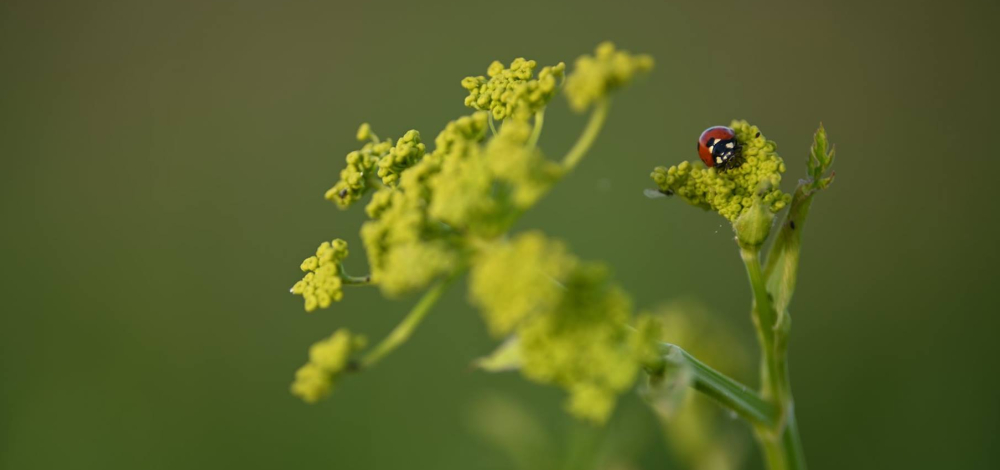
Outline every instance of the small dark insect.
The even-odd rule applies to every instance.
[[[790,220],[790,227],[792,230],[796,229],[796,225],[793,219],[791,222]]]
[[[654,199],[661,198],[674,195],[674,192],[669,189],[645,189],[644,194],[647,198]]]
[[[338,196],[342,199],[346,197],[348,193],[347,189],[342,189],[338,194]]]

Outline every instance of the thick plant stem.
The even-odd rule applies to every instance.
[[[447,278],[439,281],[431,288],[430,288],[400,323],[375,347],[361,359],[360,365],[364,368],[372,366],[407,341],[417,327],[427,315],[442,295],[457,277],[459,273],[455,273]]]
[[[775,353],[776,332],[774,328],[776,321],[776,316],[771,302],[771,298],[767,290],[759,258],[759,250],[754,247],[741,247],[741,255],[746,267],[754,298],[752,313],[762,351],[762,392],[765,398],[774,400],[779,407],[779,412],[783,414],[779,379],[782,375],[777,371],[778,363]],[[779,429],[784,423],[779,423]]]
[[[806,466],[794,414],[794,408],[787,371],[787,343],[791,317],[785,312],[779,316],[767,287],[766,281],[759,257],[759,247],[741,246],[741,255],[746,267],[754,297],[752,313],[762,351],[761,378],[763,397],[772,402],[776,409],[778,421],[771,428],[756,426],[756,433],[769,469],[774,470],[805,470]]]
[[[562,166],[565,171],[570,171],[576,166],[590,148],[600,132],[608,113],[610,105],[610,101],[607,97],[599,101],[595,106],[586,127],[574,145],[562,160]]]
[[[767,436],[769,431],[758,429],[756,435],[761,447],[762,454],[768,470],[788,470],[789,467],[784,447],[782,442],[774,440]]]
[[[772,429],[755,425],[755,434],[761,449],[762,455],[769,470],[806,470],[807,468],[803,451],[793,410],[789,410],[785,418],[787,420],[780,436],[776,436]]]
[[[806,470],[805,457],[793,408],[788,410],[786,428],[783,439],[783,443],[790,468],[801,470]]]
[[[736,413],[756,426],[770,428],[774,426],[777,415],[775,408],[772,404],[764,400],[748,387],[713,369],[696,358],[678,346],[664,342],[661,347],[665,366],[676,367],[683,367],[693,375],[692,387],[709,396],[725,407]]]

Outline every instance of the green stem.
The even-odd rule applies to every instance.
[[[785,312],[779,316],[767,286],[766,279],[760,263],[758,247],[741,246],[741,255],[746,267],[754,297],[753,310],[753,317],[762,351],[761,379],[763,396],[772,402],[777,411],[777,419],[774,426],[756,428],[758,438],[766,461],[770,470],[806,470],[806,465],[794,413],[794,408],[787,368],[787,344],[790,325],[790,316]]]
[[[807,470],[805,459],[793,410],[789,410],[786,416],[785,426],[781,436],[776,436],[772,429],[755,425],[755,434],[762,451],[768,470]]]
[[[807,470],[804,452],[802,445],[794,412],[794,406],[787,413],[787,417],[786,430],[784,434],[782,443],[785,449],[787,459],[789,464],[789,468],[797,470]]]
[[[760,445],[763,456],[769,470],[788,470],[789,468],[787,457],[783,443],[772,439],[770,436],[770,431],[765,429],[756,429],[756,436]]]
[[[562,166],[565,171],[570,171],[576,166],[592,145],[599,133],[607,116],[610,105],[610,101],[607,97],[598,102],[592,112],[587,125],[582,133],[574,145],[562,160]]]
[[[527,147],[530,149],[534,149],[536,146],[541,134],[542,129],[544,122],[544,108],[535,113],[534,119],[534,124],[533,128],[532,133],[527,143]]]
[[[764,332],[769,341],[773,337],[773,325],[775,320],[774,309],[771,303],[771,298],[767,290],[766,283],[761,266],[758,249],[750,247],[741,247],[741,256],[746,267],[752,290],[754,297],[754,309],[758,314],[763,315],[762,320],[766,320],[766,324],[772,328],[766,328]]]
[[[442,295],[461,272],[460,270],[447,278],[440,280],[430,289],[424,295],[400,323],[375,347],[362,358],[360,364],[364,369],[375,364],[398,347],[407,341],[417,327],[427,315]]]
[[[662,343],[661,349],[665,363],[677,367],[686,367],[693,375],[693,387],[757,426],[769,428],[774,427],[777,416],[775,407],[763,399],[746,386],[711,368],[678,346],[672,344]]]
[[[342,281],[344,285],[369,285],[373,284],[372,280],[371,275],[361,276],[352,276],[347,274],[343,264],[338,263],[338,274]]]
[[[781,374],[777,373],[777,361],[775,355],[775,328],[776,316],[771,301],[761,267],[758,247],[741,247],[740,252],[748,274],[754,299],[752,310],[753,318],[762,352],[762,391],[765,398],[773,399],[781,408],[783,404],[780,398],[780,385],[778,381]],[[784,423],[779,423],[780,427]]]
[[[496,127],[495,127],[492,113],[491,111],[488,115],[488,121],[489,127],[491,130],[494,137],[498,134]]]
[[[345,275],[340,276],[344,285],[369,285],[373,284],[370,275],[361,277]]]

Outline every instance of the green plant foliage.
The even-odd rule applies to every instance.
[[[347,275],[342,264],[348,253],[344,240],[326,242],[299,266],[306,274],[291,290],[304,298],[306,312],[326,308],[342,298],[345,286],[377,286],[386,298],[425,291],[410,313],[382,340],[367,351],[365,339],[342,329],[311,347],[308,362],[296,372],[291,392],[312,404],[328,394],[345,373],[370,368],[406,342],[455,279],[469,272],[468,302],[478,308],[489,333],[501,342],[493,354],[474,361],[482,371],[517,371],[530,381],[557,386],[567,392],[566,411],[595,425],[608,421],[619,397],[644,377],[648,401],[666,419],[678,419],[674,412],[692,387],[751,424],[771,469],[804,469],[805,463],[796,423],[787,366],[790,314],[787,310],[796,281],[802,229],[814,195],[834,180],[826,174],[835,158],[822,125],[815,135],[808,162],[808,176],[791,195],[779,188],[786,168],[775,143],[746,121],[731,121],[739,145],[738,165],[723,171],[689,162],[654,169],[651,175],[660,193],[721,215],[732,224],[753,294],[751,313],[761,348],[760,391],[753,391],[667,340],[694,342],[697,350],[717,337],[673,315],[636,314],[630,297],[616,281],[607,265],[577,258],[564,243],[534,229],[511,234],[512,225],[579,164],[597,137],[609,113],[611,95],[653,68],[652,58],[617,49],[610,43],[601,43],[592,55],[581,56],[569,72],[563,62],[537,70],[536,61],[517,58],[507,66],[494,60],[484,76],[468,76],[460,83],[468,93],[463,103],[474,111],[447,123],[429,150],[415,129],[396,139],[381,140],[365,122],[355,135],[365,145],[347,155],[345,167],[326,197],[345,210],[370,195],[360,233],[371,273],[360,277]],[[562,89],[572,110],[591,114],[576,143],[559,160],[551,159],[537,146],[548,104]],[[724,448],[708,442],[710,416],[701,408],[693,408],[679,420],[691,433],[679,434],[678,442],[696,452],[731,458]],[[766,264],[761,264],[761,249],[770,235],[778,214],[788,208]],[[719,459],[697,463],[715,469]],[[725,365],[726,356],[707,359]]]
[[[343,285],[375,285],[389,298],[420,290],[438,282],[393,333],[359,362],[369,367],[407,339],[453,277],[471,271],[469,298],[480,310],[491,334],[506,341],[499,357],[479,362],[489,370],[519,368],[527,379],[558,386],[570,393],[566,408],[576,416],[602,423],[613,411],[616,396],[632,387],[644,363],[655,360],[655,322],[635,318],[629,298],[602,264],[577,260],[563,243],[536,231],[510,235],[510,227],[577,164],[597,135],[607,111],[607,97],[653,66],[650,58],[615,49],[609,42],[577,62],[578,70],[567,76],[564,63],[542,68],[535,76],[536,62],[518,57],[507,67],[493,61],[485,76],[466,77],[461,84],[469,92],[464,104],[476,111],[446,124],[429,152],[416,129],[393,142],[379,139],[367,122],[355,134],[363,147],[348,154],[340,179],[325,195],[345,210],[371,193],[366,212],[370,219],[361,226],[361,236],[372,274],[359,278],[345,275],[341,262],[346,255],[346,244],[338,240],[334,252],[326,245],[302,265],[307,274],[292,290],[305,297],[307,311],[328,307],[343,296]],[[536,145],[543,123],[544,110],[566,81],[566,94],[575,110],[583,111],[593,103],[604,102],[579,141],[561,162],[548,159]],[[323,369],[312,361],[299,372],[293,391],[310,403],[325,394],[343,367]],[[356,348],[340,348],[342,356],[361,352]]]

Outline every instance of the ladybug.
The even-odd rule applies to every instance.
[[[721,170],[726,170],[739,167],[743,162],[741,146],[737,140],[735,133],[731,128],[722,126],[716,126],[706,129],[699,138],[698,147],[698,152],[701,160],[709,167],[715,167]]]

